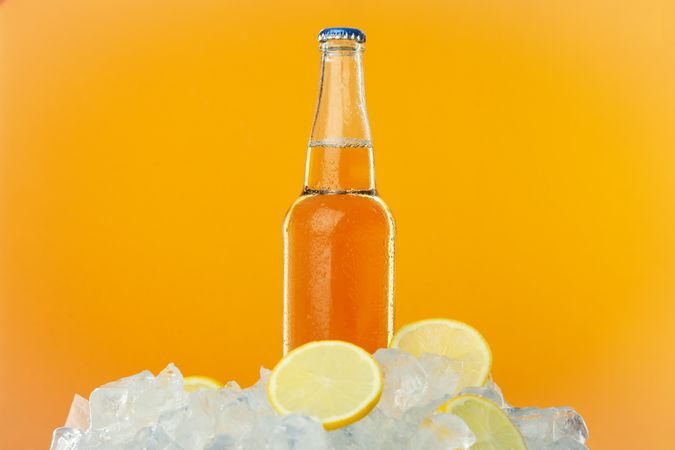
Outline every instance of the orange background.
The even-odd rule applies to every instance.
[[[202,1],[6,0],[0,4],[0,382],[0,448],[47,448],[52,428],[63,423],[73,393],[88,394],[96,385],[148,368],[156,372],[172,360],[187,374],[206,374],[251,384],[260,364],[271,367],[280,356],[282,271],[281,223],[286,209],[300,191],[318,78],[317,30],[337,24],[362,27],[369,35],[365,63],[368,104],[374,139],[379,189],[398,220],[396,295],[398,324],[434,315],[466,320],[484,333],[494,350],[494,376],[514,405],[573,405],[588,419],[593,449],[672,449],[675,355],[675,67],[675,7],[672,1],[557,0],[541,1],[478,0],[230,2]]]

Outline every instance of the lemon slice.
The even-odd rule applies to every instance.
[[[447,319],[430,319],[411,323],[401,328],[395,335],[390,346],[404,350],[418,357],[425,353],[431,353],[445,356],[462,364],[462,371],[456,392],[468,386],[482,386],[487,380],[491,369],[492,357],[490,349],[485,339],[472,327],[464,323]]]
[[[222,388],[222,384],[218,381],[212,378],[204,376],[190,376],[184,378],[184,390],[188,392],[193,392],[202,389],[209,389],[216,390]]]
[[[270,377],[267,388],[270,402],[276,411],[281,414],[298,413],[311,416],[321,421],[325,429],[331,430],[353,423],[369,413],[382,395],[383,375],[378,364],[369,353],[355,345],[340,341],[317,341],[303,345],[290,352],[275,367]]]
[[[470,395],[461,395],[452,399],[440,408],[442,410],[460,417],[468,426],[476,437],[476,441],[470,450],[528,450],[519,431],[497,404],[478,396]]]

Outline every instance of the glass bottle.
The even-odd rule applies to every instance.
[[[376,192],[371,137],[365,102],[362,64],[365,36],[360,30],[349,28],[329,28],[320,32],[321,66],[319,96],[307,154],[303,193],[289,209],[284,222],[284,353],[309,341],[334,339],[349,341],[371,352],[388,345],[393,331],[393,293],[394,225],[392,214]]]

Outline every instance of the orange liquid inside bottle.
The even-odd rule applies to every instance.
[[[284,224],[285,281],[284,288],[284,352],[314,340],[338,339],[354,343],[371,352],[388,345],[393,330],[393,280],[394,224],[388,208],[378,196],[375,187],[372,150],[363,93],[361,65],[362,44],[351,40],[330,40],[322,44],[322,80],[317,111],[307,156],[304,192],[291,206]]]

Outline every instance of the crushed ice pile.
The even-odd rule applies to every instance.
[[[265,388],[270,372],[261,368],[261,379],[251,388],[242,389],[233,381],[220,390],[201,390],[190,393],[184,392],[182,375],[175,366],[169,365],[156,377],[148,371],[107,384],[94,390],[89,399],[89,428],[66,427],[55,429],[51,450],[198,450],[439,450],[470,449],[477,439],[464,422],[455,415],[435,412],[437,408],[451,397],[457,385],[461,368],[454,362],[442,356],[426,354],[418,358],[396,349],[380,349],[375,355],[384,372],[385,380],[382,396],[376,408],[361,420],[349,426],[328,432],[314,419],[300,415],[278,416],[269,404]],[[478,395],[497,403],[509,416],[522,433],[529,450],[585,450],[588,431],[582,417],[569,407],[549,408],[515,408],[506,403],[498,386],[490,380],[486,386],[466,388],[460,393]]]

